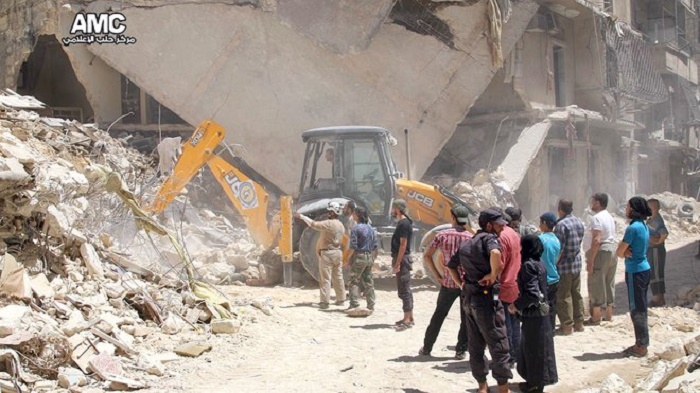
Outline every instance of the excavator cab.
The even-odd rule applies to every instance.
[[[368,210],[372,222],[376,225],[388,225],[390,221],[390,207],[394,194],[396,180],[401,176],[396,170],[389,150],[393,139],[388,130],[378,127],[367,127],[351,126],[313,129],[302,133],[302,139],[306,144],[306,151],[304,159],[297,203],[300,211],[307,211],[304,206],[317,205],[322,209],[326,207],[323,203],[338,199],[351,200]]]

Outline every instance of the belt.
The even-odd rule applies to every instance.
[[[322,249],[319,249],[319,251],[337,251],[341,249],[339,248],[326,248]]]

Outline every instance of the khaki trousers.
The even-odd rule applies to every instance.
[[[336,301],[345,301],[345,289],[342,268],[342,250],[323,250],[319,252],[319,269],[320,303],[330,304],[330,292],[331,282],[336,294]]]

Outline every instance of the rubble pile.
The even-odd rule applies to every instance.
[[[500,186],[502,183],[501,174],[498,170],[490,175],[485,170],[481,170],[474,175],[474,177],[471,182],[459,181],[452,187],[452,192],[466,202],[473,210],[480,211],[495,206],[503,206],[514,205],[512,195],[504,188]]]
[[[133,216],[138,203],[131,207],[109,187],[110,175],[115,174],[140,196],[155,180],[150,160],[95,127],[56,119],[38,117],[37,113],[0,108],[0,359],[0,391],[76,389],[85,386],[116,390],[136,389],[148,386],[166,373],[157,348],[141,345],[145,342],[166,340],[168,336],[182,332],[235,334],[242,324],[255,318],[246,309],[256,308],[269,316],[272,305],[261,303],[232,304],[226,296],[184,272],[187,259],[175,251],[177,242],[149,228],[148,220]],[[225,277],[243,280],[235,275],[250,269],[249,258],[256,258],[256,247],[243,241],[244,235],[212,212],[188,212],[189,219],[179,223],[178,235],[188,239],[188,246],[209,256],[194,260],[208,270],[199,276],[211,279]],[[215,259],[215,268],[224,271],[220,276],[214,273],[210,264]],[[213,245],[229,246],[215,252],[207,250]],[[198,226],[197,219],[207,224]]]

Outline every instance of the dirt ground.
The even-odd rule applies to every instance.
[[[216,336],[192,333],[176,336],[183,343],[188,341],[205,342],[213,345],[213,350],[195,359],[181,359],[165,365],[170,375],[146,392],[186,391],[191,392],[241,391],[246,392],[454,392],[475,391],[476,383],[471,375],[468,361],[453,360],[459,321],[456,302],[444,325],[431,357],[418,357],[424,333],[433,311],[438,289],[425,279],[414,281],[414,290],[416,326],[398,333],[392,326],[401,316],[401,304],[396,295],[394,281],[380,278],[377,282],[377,310],[369,318],[349,318],[342,312],[343,308],[333,306],[325,312],[314,306],[318,296],[318,289],[303,289],[239,287],[221,287],[234,299],[270,299],[275,306],[270,317],[258,311],[254,322],[244,325],[239,334]],[[622,359],[619,351],[634,343],[631,323],[625,314],[627,301],[623,274],[624,264],[620,261],[616,320],[568,337],[555,337],[555,343],[560,383],[548,388],[547,392],[572,392],[578,389],[598,386],[612,371],[633,385],[650,372],[650,359]],[[669,294],[673,294],[675,289],[700,283],[700,262],[694,258],[698,245],[694,242],[670,247],[667,271]],[[683,333],[658,322],[653,311],[650,316],[652,353],[671,338],[697,335],[700,321],[693,310],[679,309],[680,313],[691,319],[695,333]],[[178,343],[162,342],[160,346],[171,349]],[[523,380],[515,373],[515,382]]]

